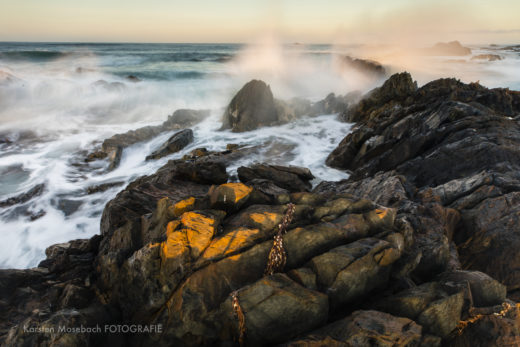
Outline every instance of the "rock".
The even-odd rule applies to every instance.
[[[238,210],[247,202],[253,189],[241,183],[227,183],[221,185],[217,187],[213,186],[209,192],[210,203],[212,208],[225,210],[226,211],[234,211]]]
[[[472,57],[471,60],[482,60],[493,61],[502,60],[502,58],[500,55],[494,54],[480,54]]]
[[[237,169],[239,178],[242,182],[247,183],[255,179],[266,179],[272,181],[275,185],[293,192],[309,191],[312,186],[310,182],[314,177],[310,171],[310,170],[303,168],[291,166],[287,167],[274,165],[256,164],[250,167],[240,167]]]
[[[241,132],[253,130],[259,127],[263,126],[276,124],[279,120],[279,112],[277,109],[273,95],[269,86],[262,81],[258,80],[252,80],[243,86],[241,90],[234,96],[227,108],[223,116],[223,124],[221,129],[230,129],[235,132]]]
[[[201,110],[179,109],[169,116],[167,120],[160,125],[156,126],[147,126],[121,134],[116,134],[102,142],[101,149],[89,154],[85,160],[90,161],[108,158],[109,164],[108,170],[112,170],[118,167],[120,162],[123,150],[127,147],[140,142],[147,141],[155,137],[164,132],[186,128],[198,123],[209,115],[209,110]],[[186,140],[190,135],[184,134]]]
[[[421,326],[409,319],[397,317],[381,312],[370,310],[368,311],[355,311],[349,316],[326,326],[312,333],[294,341],[288,343],[284,346],[386,346],[401,346],[426,345],[421,343],[423,338]],[[435,345],[440,346],[440,341],[436,341]]]
[[[142,80],[136,76],[132,75],[128,75],[127,77],[126,75],[126,79],[132,82],[139,82]]]
[[[306,111],[311,115],[318,115],[333,114],[337,113],[342,114],[347,110],[349,103],[349,96],[337,96],[333,93],[331,93],[326,96],[326,98],[313,104],[310,108],[310,111]]]
[[[520,240],[517,236],[520,206],[520,193],[513,192],[497,197],[487,198],[472,208],[464,211],[462,218],[469,238],[462,243],[459,248],[460,257],[463,268],[468,269],[478,270],[492,275],[506,285],[513,298],[520,298],[518,294],[520,287],[520,273],[515,266],[519,260],[516,250],[520,245]]]
[[[61,198],[56,201],[53,200],[52,202],[58,210],[62,211],[66,217],[67,217],[73,214],[78,211],[83,204],[83,201],[79,200],[63,198]]]
[[[92,186],[88,187],[86,191],[88,195],[103,192],[114,187],[118,187],[123,185],[125,183],[121,181],[117,182],[110,182]]]
[[[171,115],[168,118],[162,125],[163,128],[171,129],[184,128],[190,127],[202,121],[208,117],[211,111],[207,110],[202,110],[182,109],[178,109]]]
[[[417,319],[418,323],[425,327],[428,332],[441,337],[446,337],[453,331],[461,319],[461,312],[464,298],[463,293],[459,293],[434,301],[421,313]]]
[[[170,154],[174,153],[179,151],[185,147],[194,140],[193,133],[191,129],[186,129],[172,135],[169,139],[156,150],[146,157],[146,160],[159,159]]]
[[[351,106],[343,116],[346,121],[353,122],[359,121],[362,116],[366,114],[370,114],[371,110],[379,108],[387,103],[396,104],[407,99],[410,95],[414,94],[417,89],[417,83],[412,80],[411,75],[405,72],[403,73],[395,74],[385,81],[381,87],[376,88],[368,93],[358,104]]]
[[[386,77],[386,71],[384,67],[377,61],[361,59],[357,58],[353,58],[349,56],[343,56],[340,61],[341,65],[349,69],[355,70],[370,78],[375,79],[380,79]]]
[[[484,273],[477,271],[454,271],[441,274],[439,278],[442,282],[457,286],[468,287],[467,289],[471,291],[472,304],[477,307],[483,307],[499,305],[506,301],[506,295],[507,291],[504,285]]]
[[[446,341],[446,344],[452,346],[491,346],[495,347],[504,346],[514,346],[520,344],[520,331],[518,321],[520,312],[517,305],[512,304],[511,308],[501,316],[499,310],[491,314],[486,315],[472,323],[468,324],[460,333],[451,335]]]
[[[238,291],[237,296],[239,304],[244,312],[245,320],[245,340],[248,345],[261,345],[279,343],[296,336],[304,332],[317,327],[325,323],[328,315],[328,303],[327,296],[319,292],[304,288],[283,274],[276,274],[264,278],[253,284]],[[235,331],[239,331],[232,305],[232,298],[230,297],[223,303],[222,308]]]
[[[335,248],[314,258],[309,262],[309,266],[317,276],[318,287],[327,293],[331,302],[331,308],[338,309],[342,305],[356,301],[368,295],[372,290],[384,287],[387,281],[391,269],[390,265],[400,257],[400,251],[394,248],[387,242],[371,238],[360,240],[347,245]]]
[[[22,270],[0,270],[0,311],[5,318],[0,324],[0,340],[3,344],[11,346],[32,345],[44,343],[79,343],[83,345],[96,344],[97,338],[83,332],[74,333],[67,333],[66,330],[78,327],[83,323],[85,327],[106,324],[112,319],[107,308],[102,306],[90,286],[93,275],[93,264],[94,256],[97,252],[101,236],[97,235],[89,240],[74,240],[67,243],[51,246],[46,251],[47,259],[41,262],[38,268]],[[37,333],[29,329],[47,329],[53,328],[55,333]],[[58,326],[62,327],[66,331],[58,331]]]
[[[388,85],[397,83],[402,94],[382,87],[369,94],[357,105],[350,107],[347,115],[358,122],[352,133],[345,138],[326,160],[329,165],[349,170],[352,174],[348,180],[334,183],[323,183],[316,188],[316,192],[340,192],[373,199],[380,203],[397,208],[398,219],[403,218],[413,231],[414,253],[409,253],[407,259],[421,259],[416,267],[408,273],[411,264],[399,264],[407,275],[398,274],[405,283],[430,281],[432,273],[461,269],[486,272],[505,284],[510,298],[518,298],[520,279],[516,269],[518,244],[517,239],[518,192],[520,188],[519,166],[520,160],[520,124],[512,117],[520,112],[520,92],[503,89],[488,89],[476,83],[465,84],[453,79],[442,79],[431,82],[418,89],[414,89],[410,76],[396,75]],[[496,305],[505,295],[502,287],[491,279],[475,285],[476,305]],[[483,296],[479,286],[489,286],[490,297]],[[437,334],[445,334],[449,328],[437,326]],[[468,283],[474,280],[469,274]],[[461,284],[453,284],[465,289]]]
[[[26,192],[16,196],[7,199],[2,201],[0,201],[0,207],[7,207],[12,206],[17,204],[21,204],[25,203],[29,201],[34,197],[41,195],[43,193],[45,186],[46,185],[42,183],[35,186]]]
[[[441,42],[437,43],[432,47],[425,50],[426,53],[431,55],[452,56],[462,56],[469,55],[472,53],[471,49],[463,46],[461,44],[459,41],[452,41],[447,43]]]

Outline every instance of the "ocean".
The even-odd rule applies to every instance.
[[[239,166],[260,162],[309,167],[316,177],[315,182],[347,178],[349,174],[324,166],[325,158],[351,129],[352,124],[340,122],[334,114],[305,117],[289,124],[264,128],[245,133],[219,131],[223,111],[233,96],[245,83],[254,78],[263,80],[271,86],[274,96],[283,99],[298,97],[318,101],[330,93],[343,94],[354,91],[366,92],[382,83],[384,79],[345,69],[338,63],[344,55],[377,60],[385,66],[388,74],[406,70],[421,84],[440,77],[455,77],[467,82],[478,82],[486,86],[520,89],[520,46],[492,45],[471,45],[473,55],[460,57],[434,57],[418,56],[394,47],[282,44],[269,40],[255,45],[233,44],[140,44],[118,43],[0,43],[0,202],[28,191],[37,185],[44,186],[41,194],[23,203],[0,207],[0,268],[24,268],[36,266],[44,257],[45,247],[77,238],[87,238],[99,232],[99,220],[105,204],[127,184],[139,176],[153,173],[170,159],[179,158],[196,148],[204,147],[210,150],[224,150],[227,144],[232,143],[248,146],[261,146],[262,150],[228,168],[231,173]],[[144,161],[145,157],[173,133],[165,133],[147,142],[138,143],[124,150],[120,167],[107,173],[84,164],[85,155],[93,150],[105,139],[115,134],[144,126],[161,124],[174,111],[181,108],[210,109],[210,117],[193,127],[195,141],[180,152],[156,161]],[[88,187],[115,182],[119,185],[102,192],[88,195]],[[480,54],[497,54],[501,60],[473,59]]]

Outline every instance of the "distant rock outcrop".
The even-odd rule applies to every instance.
[[[425,50],[426,53],[431,55],[448,56],[461,56],[470,55],[472,52],[470,48],[462,46],[462,44],[458,41],[452,41],[447,43],[441,42],[437,43],[432,47]]]
[[[472,57],[471,60],[481,60],[494,61],[498,61],[503,59],[500,55],[494,54],[480,54]]]

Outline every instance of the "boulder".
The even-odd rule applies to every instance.
[[[243,183],[247,183],[255,179],[266,179],[271,181],[280,188],[287,189],[288,191],[295,192],[308,191],[312,186],[310,182],[314,177],[309,169],[299,167],[291,166],[286,167],[284,166],[260,164],[256,164],[249,167],[239,167],[237,171],[239,178]]]
[[[432,47],[425,50],[427,54],[433,55],[446,56],[461,56],[470,55],[472,52],[470,48],[465,47],[458,41],[452,41],[447,43],[443,42],[438,42]]]
[[[171,137],[156,150],[146,157],[146,160],[159,159],[163,157],[177,152],[181,150],[193,141],[193,131],[190,129],[186,129],[172,135]]]
[[[279,110],[277,109],[273,95],[269,86],[262,81],[258,80],[252,80],[243,86],[241,90],[234,96],[223,115],[223,120],[222,129],[230,129],[235,132],[241,132],[253,130],[259,127],[263,126],[276,124],[280,118]]]

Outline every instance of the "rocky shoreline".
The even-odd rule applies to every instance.
[[[345,120],[357,125],[328,157],[327,165],[351,172],[349,180],[322,183],[312,188],[313,174],[305,168],[261,164],[238,168],[238,177],[230,177],[227,167],[255,149],[232,146],[221,152],[200,151],[168,163],[152,175],[136,179],[105,206],[99,235],[49,247],[39,267],[25,270],[0,270],[0,341],[7,346],[173,345],[178,346],[210,345],[365,346],[499,346],[520,344],[519,306],[520,273],[517,269],[520,221],[520,93],[504,89],[488,89],[475,83],[465,84],[453,79],[439,79],[419,88],[408,73],[395,74],[357,103],[353,98],[330,96],[319,104],[287,103],[274,99],[269,87],[260,81],[249,82],[225,111],[224,127],[238,132],[290,120],[300,114],[311,114],[316,106],[337,113]],[[161,326],[159,332],[75,332],[73,328],[109,325]],[[261,94],[261,104],[250,102]],[[156,128],[149,135],[164,131]]]

